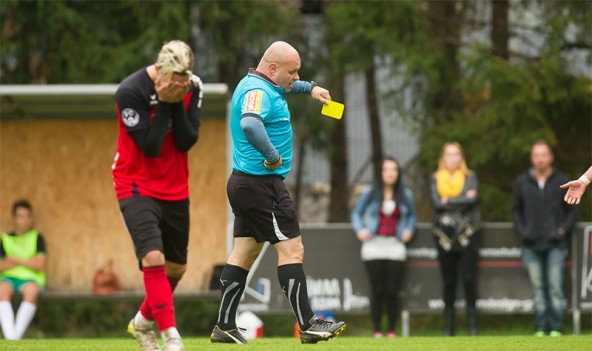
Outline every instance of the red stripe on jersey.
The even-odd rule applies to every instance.
[[[186,111],[189,107],[189,104],[193,95],[193,93],[194,92],[190,91],[185,95],[183,102]]]

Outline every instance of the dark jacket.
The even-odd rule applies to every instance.
[[[545,251],[551,248],[565,247],[568,236],[576,223],[576,211],[575,207],[564,202],[565,190],[559,187],[570,180],[555,168],[542,189],[540,190],[532,168],[517,178],[513,195],[512,213],[515,229],[520,236],[524,246],[539,251]],[[559,235],[558,228],[564,228],[565,235]]]
[[[470,246],[475,249],[478,238],[473,235],[478,234],[481,226],[481,217],[478,209],[479,193],[477,175],[471,171],[466,176],[462,192],[456,197],[449,198],[446,204],[442,204],[440,196],[437,190],[436,178],[433,175],[431,183],[431,200],[435,214],[433,232],[440,246],[447,251],[451,250],[456,251]],[[471,188],[477,192],[477,196],[471,198],[467,197],[467,193]]]

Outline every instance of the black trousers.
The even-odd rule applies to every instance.
[[[385,306],[388,318],[388,331],[394,331],[396,320],[399,313],[399,295],[401,288],[405,262],[404,261],[384,260],[371,260],[365,262],[371,288],[371,316],[375,331],[381,331],[381,320]]]
[[[444,303],[446,308],[453,308],[456,298],[456,291],[458,276],[461,276],[465,297],[467,307],[475,307],[477,296],[476,288],[477,280],[478,263],[479,257],[478,246],[475,242],[471,242],[468,247],[456,250],[448,251],[443,250],[438,244],[438,256],[443,284]]]

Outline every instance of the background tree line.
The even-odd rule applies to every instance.
[[[208,82],[225,82],[232,89],[250,67],[255,66],[263,50],[274,40],[286,40],[296,46],[302,54],[302,78],[318,80],[329,88],[335,101],[343,101],[345,95],[344,76],[350,73],[364,73],[374,175],[378,175],[377,160],[382,159],[383,151],[380,106],[387,106],[416,128],[420,152],[407,169],[417,196],[426,199],[430,174],[435,169],[440,148],[445,141],[457,140],[464,146],[469,165],[480,177],[482,214],[489,221],[510,220],[510,198],[515,177],[529,166],[529,147],[535,139],[544,138],[554,146],[557,166],[572,178],[580,175],[592,162],[592,4],[588,1],[500,0],[410,1],[281,1],[277,0],[176,2],[170,1],[22,1],[6,0],[0,3],[2,26],[0,52],[1,84],[54,83],[116,83],[141,65],[153,62],[155,54],[163,41],[179,38],[192,44],[197,51],[198,73]],[[314,103],[302,97],[290,97],[299,153],[305,153],[307,144],[324,152],[330,161],[331,187],[329,210],[329,221],[348,221],[350,190],[347,175],[348,166],[346,128],[348,115],[340,122],[320,118],[311,113]],[[580,219],[592,220],[592,201],[589,193],[580,209]],[[377,80],[392,79],[396,86],[385,93],[378,90]],[[428,221],[430,212],[428,201],[418,202],[421,218]],[[376,68],[388,66],[394,77],[379,76]],[[302,176],[297,176],[296,200],[299,196]],[[303,171],[301,162],[294,171],[301,175]]]

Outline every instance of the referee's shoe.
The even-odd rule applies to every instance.
[[[333,322],[320,318],[313,317],[311,321],[311,327],[304,331],[300,330],[300,339],[302,344],[313,344],[319,341],[325,341],[337,336],[343,332],[346,326],[345,322]]]
[[[223,343],[242,344],[246,344],[248,343],[246,339],[239,330],[238,328],[233,329],[225,331],[222,330],[216,325],[212,331],[210,338],[212,343]]]

